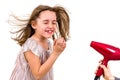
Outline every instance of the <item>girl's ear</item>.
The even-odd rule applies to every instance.
[[[36,23],[37,22],[33,21],[31,23],[32,28],[35,29],[36,29]]]

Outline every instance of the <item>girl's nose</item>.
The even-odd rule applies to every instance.
[[[52,28],[53,26],[53,24],[51,23],[49,23],[49,28]]]

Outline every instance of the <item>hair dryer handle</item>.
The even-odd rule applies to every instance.
[[[100,67],[99,67],[96,73],[96,76],[100,77],[104,72],[102,68]],[[104,58],[101,64],[105,65],[106,67],[108,63],[108,61],[109,60]]]

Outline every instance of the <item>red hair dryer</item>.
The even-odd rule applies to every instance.
[[[104,58],[102,62],[103,65],[107,66],[108,61],[111,60],[120,60],[120,49],[111,45],[109,45],[107,44],[94,41],[92,41],[90,45],[90,46],[100,53],[102,55],[103,55]],[[98,68],[98,70],[94,79],[94,80],[98,80],[103,73],[103,69],[102,68]]]

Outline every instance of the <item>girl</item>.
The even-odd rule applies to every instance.
[[[14,33],[17,33],[17,36],[14,38],[13,39],[18,42],[18,43],[21,47],[21,49],[16,61],[15,67],[10,78],[10,80],[53,80],[52,66],[59,56],[64,50],[66,46],[66,41],[68,40],[69,36],[69,18],[68,14],[64,8],[59,6],[49,7],[51,6],[42,5],[40,5],[34,9],[29,19],[27,20],[22,20],[15,16],[12,16],[16,19],[20,21],[27,21],[27,24],[23,23],[22,25],[20,23],[19,26],[24,26]],[[53,42],[53,47],[49,39],[50,39],[51,37],[54,41]]]

